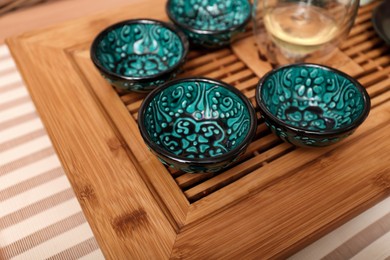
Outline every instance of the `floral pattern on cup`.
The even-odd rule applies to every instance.
[[[155,153],[161,161],[168,165],[187,172],[214,172],[226,167],[237,159],[246,149],[255,133],[257,122],[254,109],[248,99],[235,88],[220,81],[200,77],[176,80],[165,84],[149,94],[140,107],[138,123],[142,136],[151,151]]]
[[[115,24],[107,28],[96,37],[92,45],[91,52],[91,56],[93,61],[103,76],[113,85],[121,89],[142,92],[147,92],[155,88],[168,80],[172,79],[178,72],[182,63],[184,62],[188,51],[188,42],[184,34],[170,25],[160,21],[147,19],[139,20],[129,20]]]
[[[285,141],[300,146],[326,146],[337,142],[352,134],[356,127],[364,121],[370,109],[370,103],[368,94],[358,82],[344,73],[328,67],[319,65],[302,63],[281,67],[270,72],[261,79],[256,90],[256,100],[260,108],[261,114],[272,131]]]
[[[161,92],[153,100],[149,105],[144,116],[149,134],[158,145],[160,145],[170,152],[188,158],[199,158],[214,157],[223,154],[236,147],[248,133],[250,122],[249,114],[242,100],[230,92],[221,87],[205,82],[195,82],[193,83],[181,84],[168,88]]]

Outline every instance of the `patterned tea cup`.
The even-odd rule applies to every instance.
[[[121,22],[110,26],[102,31],[94,40],[91,47],[91,59],[102,75],[110,84],[116,87],[127,91],[148,92],[169,80],[175,77],[179,69],[184,62],[188,52],[189,44],[184,34],[169,24],[160,21],[148,19],[135,19]]]
[[[280,67],[267,73],[259,82],[256,89],[256,101],[267,126],[282,139],[297,146],[309,147],[316,146],[326,146],[337,142],[352,134],[368,115],[370,110],[370,99],[364,87],[357,81],[348,75],[336,69],[317,64],[301,63]]]
[[[222,169],[239,158],[245,151],[254,136],[257,125],[257,120],[254,109],[248,99],[237,89],[220,81],[200,77],[180,79],[169,82],[149,93],[143,102],[139,110],[138,123],[141,134],[146,144],[150,149],[164,164],[186,172],[214,172]]]

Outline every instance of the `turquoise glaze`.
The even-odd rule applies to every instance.
[[[91,50],[92,59],[103,75],[112,85],[122,89],[142,92],[149,91],[157,86],[162,84],[175,76],[180,65],[183,63],[188,50],[188,44],[183,34],[179,32],[171,26],[161,22],[152,20],[129,20],[111,26],[98,35],[93,44]]]
[[[145,100],[140,109],[139,124],[141,132],[147,144],[159,157],[164,163],[188,172],[213,172],[225,167],[237,158],[246,148],[253,136],[256,127],[254,111],[249,102],[238,90],[221,82],[203,78],[195,78],[179,80],[165,85],[150,94]]]
[[[169,0],[166,7],[167,13],[170,18],[190,39],[192,43],[206,47],[212,48],[219,47],[226,45],[233,41],[238,33],[243,31],[250,18],[251,10],[251,3],[247,0]]]
[[[368,95],[364,88],[355,80],[342,72],[323,66],[311,64],[297,64],[279,68],[270,72],[261,79],[257,88],[256,97],[261,113],[267,124],[278,136],[284,140],[299,146],[325,146],[337,142],[353,133],[356,127],[361,124],[368,115],[370,104]]]

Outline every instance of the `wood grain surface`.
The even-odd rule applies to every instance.
[[[354,76],[367,88],[372,100],[372,110],[366,122],[348,139],[330,147],[318,149],[297,148],[278,140],[260,120],[255,138],[242,158],[231,167],[217,174],[189,174],[166,168],[148,150],[141,139],[137,126],[137,110],[145,95],[117,92],[100,76],[89,58],[89,48],[93,38],[105,27],[122,19],[145,17],[167,20],[164,10],[164,1],[145,1],[128,7],[72,21],[47,29],[31,32],[7,40],[8,44],[29,88],[30,92],[87,218],[106,257],[110,259],[133,258],[188,258],[192,259],[223,258],[266,258],[285,257],[330,231],[390,194],[390,73],[389,49],[372,32],[370,13],[377,2],[359,9],[359,16],[348,40],[341,46],[333,65]],[[254,103],[255,86],[259,78],[270,69],[270,65],[258,60],[251,32],[247,31],[232,47],[215,51],[191,50],[181,76],[202,75],[219,79],[233,85],[241,91]]]

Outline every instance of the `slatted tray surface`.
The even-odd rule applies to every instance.
[[[168,167],[166,168],[172,175],[180,188],[190,202],[196,201],[248,174],[264,165],[272,162],[296,149],[294,146],[283,142],[273,134],[265,125],[263,121],[259,121],[256,135],[244,156],[233,165],[224,171],[219,173],[195,174],[180,172]],[[348,39],[340,48],[351,60],[360,66],[365,71],[358,73],[352,70],[346,72],[354,75],[366,88],[372,100],[372,109],[390,99],[390,48],[376,35],[371,22],[371,5],[359,10],[358,17]],[[178,77],[204,76],[221,80],[233,85],[247,96],[256,108],[255,88],[259,78],[229,47],[214,52],[206,51],[190,51],[183,73]],[[144,95],[119,92],[121,99],[128,109],[132,117],[136,120],[138,115],[138,110]],[[248,28],[245,37],[251,37],[251,28]]]
[[[235,164],[218,173],[196,174],[184,173],[165,166],[148,150],[142,139],[137,126],[138,109],[145,94],[118,92],[102,78],[90,60],[89,48],[94,36],[105,27],[117,21],[137,17],[139,13],[151,18],[167,20],[163,6],[165,1],[146,1],[134,7],[114,11],[10,39],[8,43],[26,81],[34,101],[56,149],[86,216],[105,256],[109,258],[134,257],[184,258],[285,257],[307,245],[390,194],[390,144],[390,49],[374,32],[371,22],[371,11],[379,2],[360,8],[358,17],[350,35],[332,60],[334,66],[357,78],[366,88],[371,97],[372,109],[367,120],[354,135],[335,145],[319,149],[302,149],[283,142],[270,132],[260,119],[256,135],[246,152]],[[259,59],[251,30],[249,27],[240,40],[230,47],[212,51],[204,50],[191,50],[180,77],[203,76],[219,79],[233,85],[247,96],[256,108],[254,96],[257,82],[272,66]],[[150,9],[151,2],[157,7]]]

